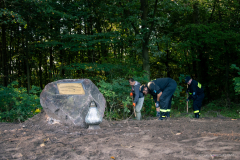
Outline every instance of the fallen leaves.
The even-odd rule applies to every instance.
[[[40,109],[36,109],[35,112],[36,113],[40,113],[42,111]]]
[[[41,146],[39,147],[44,147],[46,145],[43,143],[39,145]]]
[[[23,156],[22,153],[17,153],[11,156],[15,159],[16,158],[21,158]]]

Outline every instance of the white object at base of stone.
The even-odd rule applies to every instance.
[[[91,104],[89,108],[89,110],[85,118],[85,122],[88,126],[89,124],[89,129],[97,129],[101,128],[98,126],[102,121],[102,117],[101,117],[95,104],[95,102],[91,102]]]
[[[59,124],[61,122],[58,120],[54,119],[50,117],[47,117],[47,120],[48,124]]]

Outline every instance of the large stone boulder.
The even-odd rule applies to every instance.
[[[40,102],[44,110],[48,116],[55,120],[67,125],[71,125],[83,127],[87,127],[85,122],[85,118],[88,112],[91,101],[95,102],[100,114],[103,118],[106,105],[106,101],[104,97],[100,92],[96,86],[91,80],[87,79],[63,79],[65,80],[60,80],[47,84],[44,89],[41,93],[40,98]]]

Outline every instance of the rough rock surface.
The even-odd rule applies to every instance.
[[[63,79],[65,80],[60,80],[47,84],[42,92],[40,96],[40,102],[44,110],[51,119],[54,119],[59,121],[64,124],[69,125],[84,127],[84,128],[88,126],[85,122],[85,118],[88,112],[91,101],[95,101],[97,107],[100,115],[103,117],[106,105],[106,101],[104,97],[100,92],[96,86],[91,80],[87,79]],[[61,84],[59,83],[81,83],[85,93],[84,95],[77,95],[59,94],[59,92],[57,84]]]

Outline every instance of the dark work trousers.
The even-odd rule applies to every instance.
[[[171,103],[173,98],[173,94],[170,99],[170,101],[168,105],[168,108],[167,109],[169,113],[171,109]]]
[[[172,82],[171,81],[162,93],[161,97],[160,98],[160,109],[161,117],[166,117],[168,114],[169,116],[169,114],[171,110],[171,105],[172,97],[176,89],[177,85],[177,84],[173,79]]]
[[[204,99],[204,95],[205,96],[203,92],[200,96],[199,94],[198,97],[194,100],[193,101],[193,107],[194,113],[200,113],[201,108],[203,99]]]

